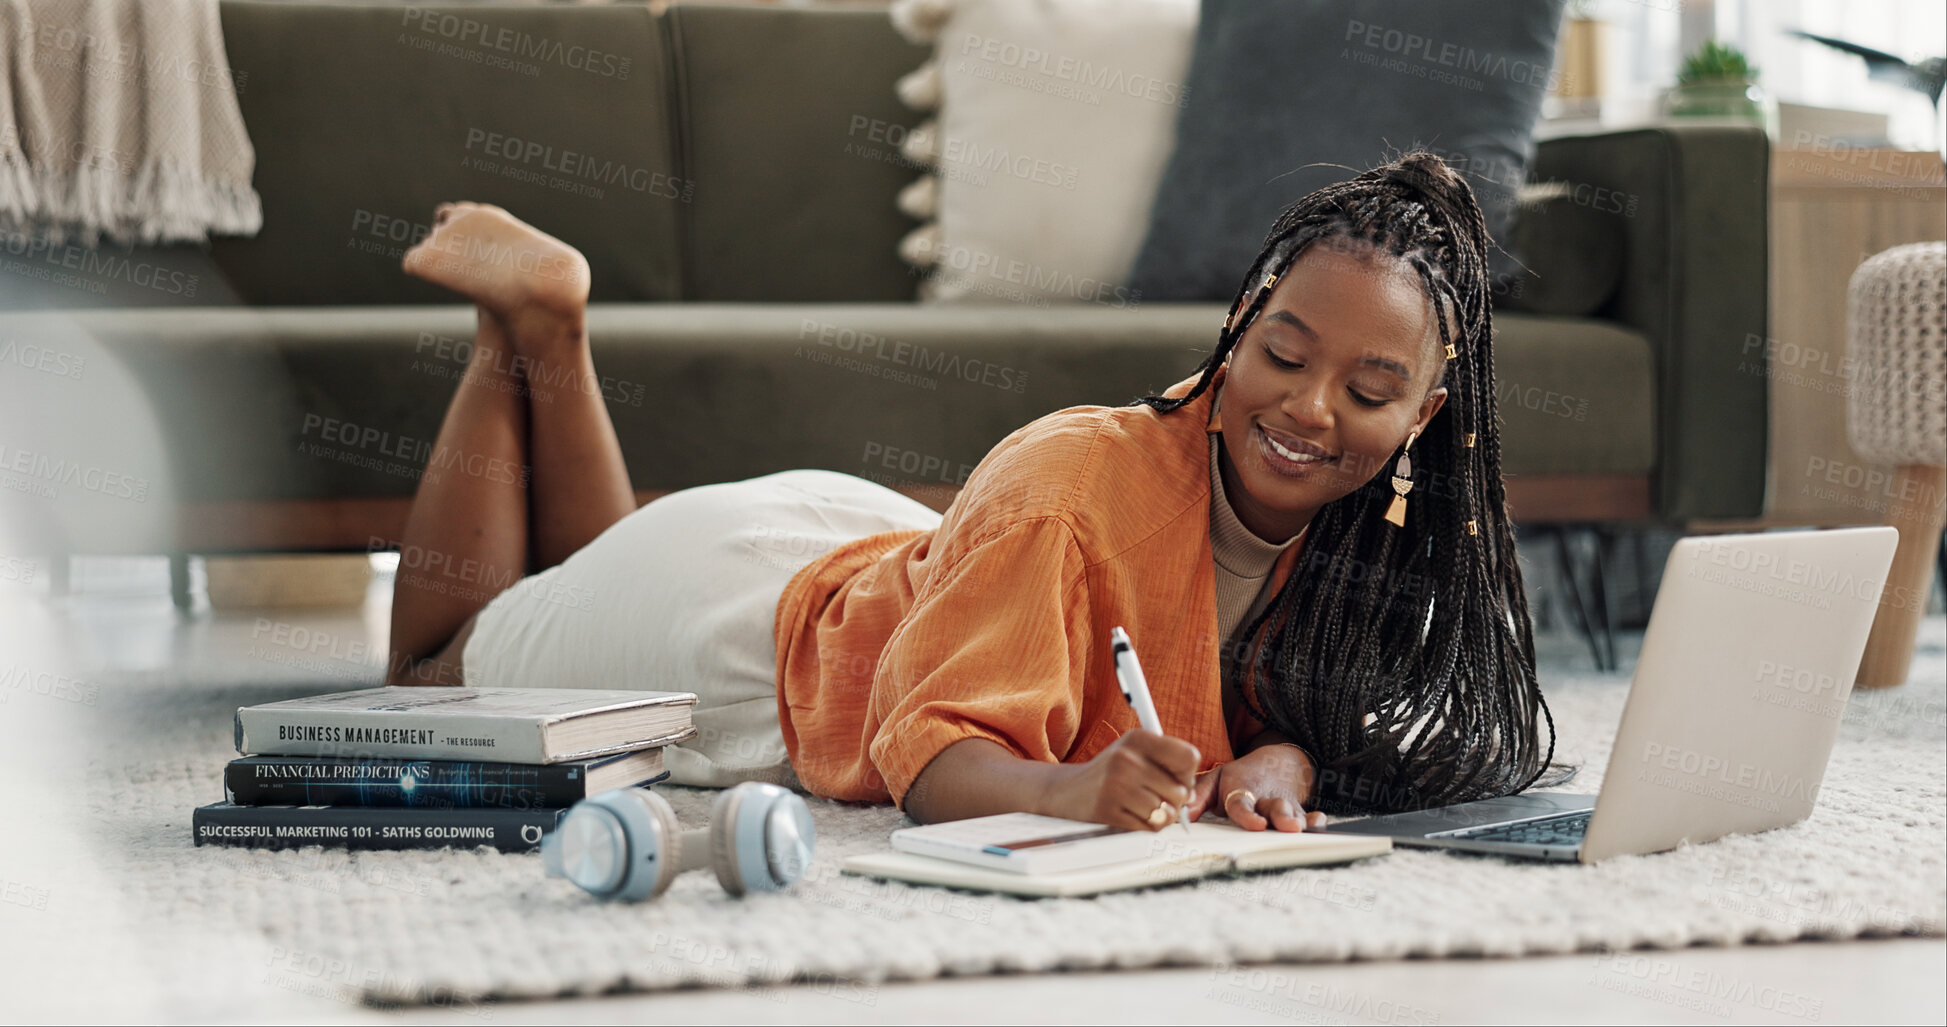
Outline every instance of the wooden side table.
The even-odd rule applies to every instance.
[[[1847,285],[1854,270],[1870,256],[1903,243],[1947,239],[1947,177],[1939,153],[1823,147],[1774,150],[1771,171],[1769,336],[1722,341],[1750,357],[1749,371],[1770,376],[1769,487],[1765,513],[1757,519],[1691,521],[1686,530],[1702,533],[1794,526],[1830,527],[1882,523],[1905,486],[1895,467],[1867,460],[1852,449],[1847,436],[1847,397],[1860,370],[1847,354],[1846,319]]]
[[[1847,286],[1855,269],[1869,257],[1900,244],[1947,239],[1947,175],[1939,153],[1821,146],[1810,149],[1774,149],[1771,171],[1769,336],[1724,341],[1751,357],[1750,372],[1770,377],[1768,490],[1765,514],[1760,519],[1693,521],[1685,526],[1691,532],[1755,531],[1773,527],[1829,527],[1898,523],[1905,532],[1920,520],[1911,501],[1916,490],[1938,494],[1938,482],[1915,479],[1914,471],[1870,460],[1853,450],[1847,431],[1847,400],[1863,379],[1861,365],[1847,353]],[[1862,660],[1863,676],[1885,678],[1884,670]],[[1931,570],[1908,568],[1923,583],[1931,580]],[[1916,600],[1926,609],[1925,585]]]

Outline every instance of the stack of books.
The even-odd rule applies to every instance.
[[[487,845],[509,852],[533,851],[574,802],[606,790],[653,783],[667,776],[662,747],[693,737],[693,692],[385,687],[331,694],[239,708],[235,720],[236,748],[244,757],[228,763],[223,780],[227,801],[198,807],[193,814],[194,843],[279,849],[315,845],[359,849],[412,849]]]

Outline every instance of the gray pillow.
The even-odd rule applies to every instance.
[[[1411,149],[1430,149],[1466,174],[1486,214],[1489,233],[1502,246],[1518,189],[1533,153],[1532,129],[1550,80],[1561,0],[1203,0],[1189,77],[1189,100],[1179,117],[1176,147],[1162,180],[1129,285],[1147,301],[1231,300],[1277,215],[1296,198]],[[1491,264],[1503,274],[1513,269],[1512,260],[1491,250]]]

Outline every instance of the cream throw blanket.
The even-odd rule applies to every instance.
[[[254,160],[224,47],[216,0],[0,0],[0,230],[91,244],[104,236],[120,244],[202,241],[211,233],[250,235],[262,227],[260,200],[250,184]]]

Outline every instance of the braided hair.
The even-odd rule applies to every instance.
[[[1415,271],[1433,308],[1445,359],[1434,384],[1449,387],[1448,400],[1429,422],[1412,455],[1419,481],[1403,529],[1382,520],[1391,499],[1390,466],[1313,516],[1300,561],[1265,610],[1250,623],[1224,678],[1260,720],[1303,748],[1315,761],[1319,788],[1314,807],[1333,813],[1411,810],[1510,794],[1534,785],[1553,758],[1555,725],[1537,686],[1533,634],[1501,473],[1489,299],[1488,236],[1481,210],[1468,184],[1435,154],[1414,152],[1303,197],[1281,214],[1246,275],[1216,348],[1204,361],[1196,385],[1180,399],[1151,396],[1134,401],[1166,414],[1201,395],[1269,298],[1268,276],[1281,276],[1306,249],[1323,241],[1390,254]],[[1545,751],[1538,738],[1541,719],[1549,726]]]

